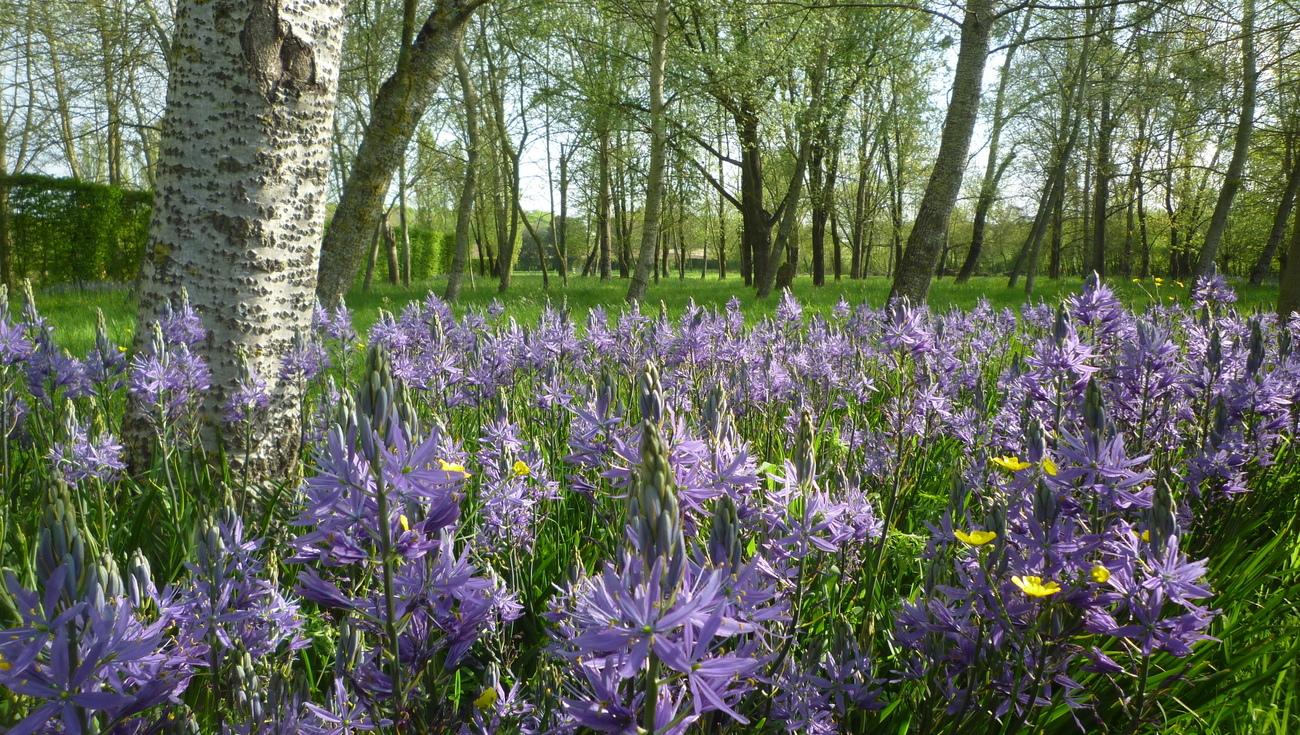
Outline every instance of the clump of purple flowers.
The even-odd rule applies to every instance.
[[[49,453],[49,459],[57,476],[69,485],[76,486],[90,479],[106,482],[112,481],[125,467],[122,447],[112,435],[106,432],[99,432],[92,436],[90,426],[77,420],[75,411],[69,406],[64,440],[54,444]]]

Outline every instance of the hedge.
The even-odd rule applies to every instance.
[[[21,174],[0,177],[0,204],[7,190],[8,218],[0,216],[0,227],[7,221],[13,273],[16,278],[30,278],[43,285],[107,280],[120,282],[135,280],[147,241],[153,193],[70,179]]]

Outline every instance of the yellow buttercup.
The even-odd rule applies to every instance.
[[[1013,455],[993,457],[990,461],[995,465],[1010,472],[1019,472],[1031,466],[1030,462],[1026,462]]]
[[[969,545],[978,547],[986,544],[992,541],[997,537],[997,533],[989,530],[974,530],[967,532],[956,528],[954,535],[957,539]]]
[[[1050,596],[1061,591],[1061,586],[1053,581],[1044,581],[1041,577],[1032,575],[1013,576],[1010,581],[1028,596],[1038,598]]]
[[[481,710],[486,710],[490,708],[495,704],[498,695],[494,688],[490,688],[483,691],[478,698],[474,700],[475,707]]]
[[[439,463],[440,469],[446,472],[457,472],[467,477],[470,475],[463,464],[448,462],[439,458]]]
[[[1048,475],[1054,477],[1058,474],[1058,467],[1054,461],[1049,457],[1044,457],[1041,462],[1041,466],[1044,472]]]

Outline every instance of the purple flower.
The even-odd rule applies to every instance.
[[[92,439],[87,425],[76,421],[75,414],[70,411],[67,440],[57,443],[50,449],[49,459],[56,473],[69,485],[78,485],[88,479],[94,479],[106,482],[112,481],[125,466],[122,456],[123,448],[110,433],[100,433]]]
[[[329,367],[329,360],[328,353],[322,345],[298,333],[295,336],[293,344],[281,359],[279,377],[283,380],[301,380],[310,381],[317,377],[321,372]]]
[[[182,345],[192,350],[207,337],[207,332],[201,319],[190,303],[187,291],[182,287],[178,302],[167,304],[159,323],[163,336],[169,344]]]
[[[210,388],[211,374],[205,361],[184,344],[174,345],[167,341],[159,324],[155,322],[153,338],[147,350],[134,356],[129,367],[128,390],[135,399],[148,408],[148,416],[158,430],[194,419],[204,393]]]
[[[355,733],[376,731],[389,726],[391,722],[386,719],[376,720],[372,718],[370,708],[360,699],[351,694],[342,677],[335,679],[331,698],[328,709],[312,703],[305,704],[309,717],[302,724],[302,732],[312,735],[351,735]]]
[[[266,382],[251,365],[246,356],[241,355],[240,372],[235,388],[228,397],[224,405],[223,416],[227,423],[242,424],[252,421],[261,415],[269,406],[271,401]]]
[[[1235,303],[1238,298],[1222,274],[1216,272],[1209,275],[1199,277],[1192,288],[1192,301],[1197,308],[1215,305],[1225,306]]]

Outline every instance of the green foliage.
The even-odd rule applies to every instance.
[[[16,278],[27,277],[42,285],[101,280],[123,282],[135,279],[147,240],[153,193],[69,179],[30,175],[0,176],[0,185],[8,189],[10,236],[14,254]]]
[[[444,257],[442,252],[444,248],[445,234],[429,228],[416,225],[408,229],[411,251],[411,279],[415,281],[424,280],[441,273],[445,273]]]

